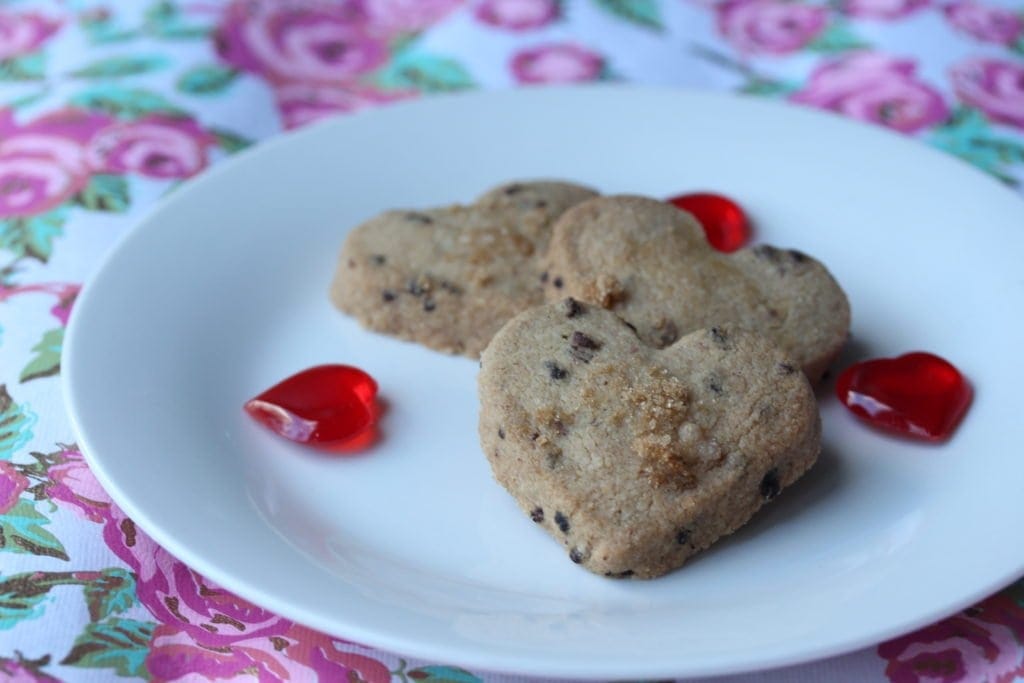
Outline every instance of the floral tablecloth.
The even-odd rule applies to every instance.
[[[63,407],[59,377],[63,332],[77,295],[108,249],[158,197],[237,150],[322,117],[440,92],[599,80],[644,82],[739,91],[839,112],[938,146],[1014,188],[1024,182],[1024,4],[1006,0],[301,0],[132,0],[0,1],[0,679],[20,681],[106,681],[116,677],[162,680],[355,681],[504,680],[510,677],[459,669],[450,662],[416,661],[328,637],[276,616],[214,585],[159,548],[114,505],[85,466]],[[846,657],[734,680],[951,682],[1024,680],[1024,581],[945,621]]]

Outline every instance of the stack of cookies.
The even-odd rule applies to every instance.
[[[330,294],[335,305],[370,329],[480,359],[480,442],[496,476],[530,518],[563,544],[571,560],[603,576],[649,578],[663,575],[748,521],[757,510],[810,468],[820,452],[820,418],[812,389],[848,337],[849,303],[838,285],[821,263],[801,252],[762,245],[726,255],[710,248],[695,218],[663,201],[636,196],[601,196],[589,188],[563,182],[517,182],[496,187],[468,206],[387,212],[353,229],[345,243]]]

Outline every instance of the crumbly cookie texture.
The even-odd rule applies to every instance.
[[[816,460],[820,450],[820,418],[811,386],[794,361],[758,336],[728,326],[694,331],[662,351],[645,344],[621,319],[608,310],[569,298],[522,312],[501,329],[483,354],[479,378],[481,443],[498,482],[509,491],[526,514],[566,548],[570,560],[607,577],[655,578],[679,567],[692,556],[741,526],[767,501],[798,479]]]
[[[344,244],[329,295],[339,309],[357,318],[366,328],[424,344],[437,350],[477,357],[497,330],[515,314],[544,301],[541,260],[548,247],[552,225],[569,207],[597,195],[593,190],[565,182],[515,182],[494,188],[472,204],[427,210],[390,210],[351,230]]]
[[[700,225],[692,216],[664,202],[637,196],[604,196],[579,203],[557,221],[545,261],[547,298],[552,301],[568,296],[607,308],[635,326],[642,341],[657,347],[666,347],[693,330],[722,325],[758,333],[787,353],[813,382],[817,382],[848,338],[850,307],[843,291],[822,264],[802,252],[761,245],[725,255],[710,248]]]

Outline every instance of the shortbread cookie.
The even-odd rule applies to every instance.
[[[568,296],[608,308],[633,325],[644,342],[660,348],[696,329],[725,325],[758,333],[787,353],[814,383],[818,381],[847,338],[851,313],[846,296],[822,264],[799,251],[757,246],[726,255],[709,247],[701,227],[693,217],[667,203],[638,196],[606,196],[585,201],[566,212],[556,224],[546,259],[548,301]]]
[[[434,349],[477,357],[496,331],[515,314],[544,300],[540,260],[546,251],[553,223],[566,209],[597,194],[588,188],[564,182],[525,182],[502,185],[481,196],[474,204],[427,210],[390,210],[353,229],[345,241],[331,290],[331,299],[339,309],[356,317],[366,328],[418,342]]]
[[[793,360],[754,334],[725,327],[694,331],[662,351],[648,346],[614,313],[569,299],[524,311],[501,329],[484,352],[479,378],[481,443],[498,482],[510,492],[528,516],[566,547],[570,559],[603,576],[649,578],[674,570],[692,556],[741,526],[765,503],[795,481],[815,462],[820,450],[820,418],[810,383]]]

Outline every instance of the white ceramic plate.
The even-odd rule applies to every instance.
[[[1019,409],[1024,341],[1024,202],[989,178],[914,142],[820,113],[734,97],[647,89],[598,88],[505,92],[430,99],[318,125],[280,138],[224,164],[169,197],[121,243],[78,301],[65,349],[65,389],[81,443],[96,475],[127,513],[168,550],[215,581],[294,620],[358,642],[436,661],[487,669],[571,677],[664,677],[740,671],[799,662],[861,647],[944,616],[1024,574],[1019,528],[1024,515],[1024,425]],[[883,436],[860,425],[823,389],[824,453],[819,466],[734,536],[667,578],[648,582],[611,581],[585,573],[521,513],[491,477],[477,444],[476,363],[369,333],[333,310],[325,298],[337,251],[349,227],[387,207],[418,207],[470,200],[493,183],[537,176],[569,178],[612,192],[671,193],[708,187],[738,198],[756,219],[758,240],[798,248],[823,260],[850,294],[854,338],[843,361],[925,348],[951,359],[977,386],[974,404],[954,440],[943,446],[918,445]],[[353,363],[375,376],[389,405],[382,442],[363,458],[331,459],[285,443],[248,420],[240,408],[247,398],[297,370],[322,362]]]

